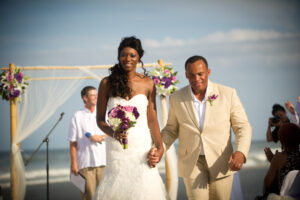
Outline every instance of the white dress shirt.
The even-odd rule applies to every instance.
[[[91,167],[97,167],[106,165],[106,150],[105,143],[103,140],[101,144],[93,141],[85,136],[88,131],[92,135],[105,135],[98,127],[96,121],[96,109],[92,114],[87,108],[83,108],[75,113],[71,120],[70,125],[68,139],[71,142],[77,142],[76,160],[79,170],[84,168]]]
[[[196,116],[197,119],[200,127],[200,132],[202,132],[204,120],[205,114],[206,105],[207,95],[208,87],[207,85],[206,93],[204,99],[201,101],[196,98],[193,92],[191,86],[190,89],[193,102],[193,105]],[[204,152],[204,150],[202,140],[201,141],[201,148],[200,155],[205,155]]]

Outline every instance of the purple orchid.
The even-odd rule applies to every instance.
[[[207,99],[212,107],[213,104],[213,100],[214,102],[218,97],[218,95],[214,94],[207,97],[209,98]]]

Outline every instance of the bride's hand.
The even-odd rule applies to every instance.
[[[123,144],[122,140],[125,139],[127,139],[128,135],[125,131],[117,131],[113,134],[113,138],[117,139],[116,140],[120,142],[120,144]]]
[[[154,148],[151,148],[148,154],[147,159],[149,167],[152,168],[156,167],[156,166],[161,159],[161,158],[163,155],[164,150],[162,148],[158,149],[156,147],[152,147]]]

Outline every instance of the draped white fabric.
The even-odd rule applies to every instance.
[[[81,84],[82,80],[48,80],[46,81],[31,81],[24,95],[22,102],[18,107],[17,128],[16,133],[12,147],[11,151],[12,151],[13,158],[16,164],[17,182],[17,196],[19,200],[25,199],[26,184],[24,163],[19,149],[17,144],[20,143],[29,136],[37,129],[47,121],[55,112],[74,92]],[[36,71],[26,71],[25,74],[30,77],[36,77],[40,74],[44,74]],[[57,77],[56,71],[52,69],[50,73],[48,69],[48,73],[52,74],[52,77]],[[76,74],[82,74],[82,72],[77,70]]]
[[[17,186],[17,196],[18,200],[21,200],[25,198],[26,188],[26,184],[25,169],[20,149],[17,144],[20,143],[27,138],[46,122],[57,110],[61,106],[72,96],[74,92],[79,90],[85,80],[81,79],[55,80],[54,78],[91,76],[99,82],[103,77],[108,75],[107,69],[102,69],[102,71],[94,70],[87,68],[78,67],[78,69],[72,70],[29,70],[23,71],[25,75],[31,78],[52,77],[54,80],[47,80],[31,81],[23,96],[22,103],[18,105],[17,122],[17,128],[13,144],[12,144],[11,149],[12,159],[14,160],[16,168]],[[170,167],[170,174],[172,178],[170,185],[172,189],[169,192],[171,199],[176,199],[177,195],[178,180],[177,173],[177,163],[175,149],[173,146],[168,152],[166,158],[166,162],[168,162]],[[162,115],[167,117],[167,110],[162,110]],[[166,100],[164,103],[166,107]]]

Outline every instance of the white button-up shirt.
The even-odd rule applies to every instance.
[[[202,133],[204,120],[205,115],[206,103],[208,87],[207,85],[207,88],[205,96],[203,100],[201,101],[196,98],[193,92],[191,86],[190,89],[191,95],[192,97],[194,110],[200,127],[200,130]],[[203,146],[202,139],[201,140],[201,148],[200,155],[205,155]]]
[[[106,165],[106,150],[105,143],[103,140],[101,144],[93,141],[85,136],[88,131],[92,135],[105,135],[98,127],[96,121],[96,109],[92,114],[87,108],[83,108],[75,113],[71,120],[70,125],[68,139],[71,142],[77,142],[76,161],[77,161],[78,169],[81,169],[89,167],[97,167]]]

